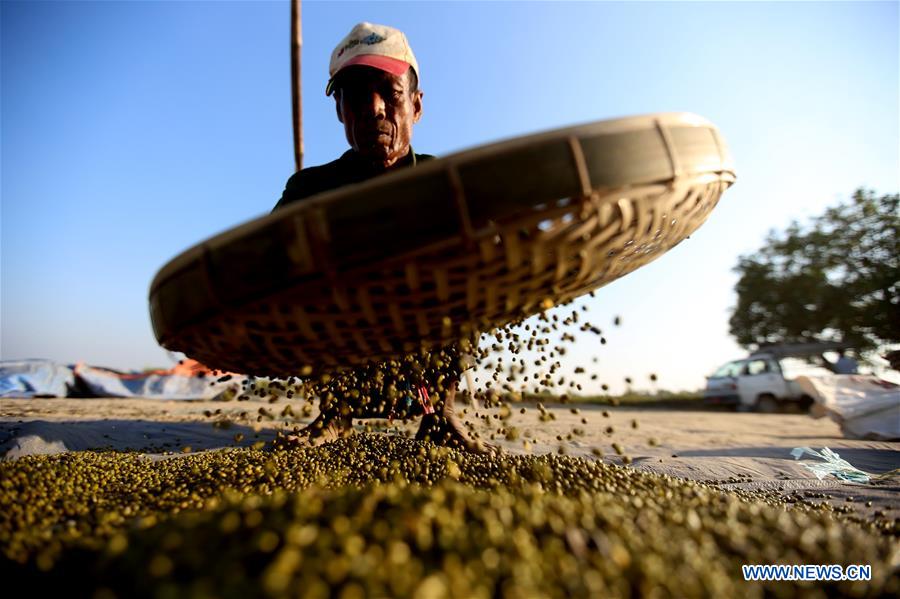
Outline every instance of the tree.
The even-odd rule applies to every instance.
[[[850,201],[828,209],[804,227],[795,221],[783,232],[770,231],[764,246],[754,254],[741,256],[735,270],[740,276],[736,286],[738,301],[729,322],[731,333],[741,345],[749,349],[771,343],[790,343],[812,341],[834,341],[850,344],[861,352],[869,352],[881,346],[900,342],[900,215],[898,211],[900,194],[877,196],[872,190],[858,189]]]

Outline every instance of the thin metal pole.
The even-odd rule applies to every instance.
[[[291,73],[292,95],[292,115],[295,164],[297,172],[302,169],[303,155],[302,114],[301,73],[301,59],[302,37],[300,0],[291,0]]]

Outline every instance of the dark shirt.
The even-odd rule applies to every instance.
[[[386,385],[395,378],[389,375],[386,380],[374,375],[380,370],[384,373],[384,365],[371,364],[336,374],[329,385],[337,402],[325,402],[320,407],[323,411],[338,410],[345,404],[351,406],[354,418],[378,417],[382,419],[391,415],[402,418],[416,412],[421,407],[413,400],[414,394],[410,382],[418,381],[441,398],[447,390],[440,391],[439,378],[455,383],[460,377],[458,350],[453,346],[440,351],[435,351],[426,358],[416,360],[414,356],[408,357],[399,382],[402,397],[398,400],[390,400]],[[290,177],[281,198],[274,208],[273,212],[294,202],[347,185],[362,182],[389,171],[375,171],[352,150],[348,150],[338,159],[323,165],[303,169]],[[401,160],[399,168],[407,167],[436,158],[432,155],[416,154],[411,147],[408,155]],[[343,394],[344,389],[357,388],[366,399],[349,402]],[[438,357],[444,358],[436,363]]]
[[[376,176],[390,171],[375,171],[352,150],[348,150],[338,159],[323,165],[305,168],[290,177],[281,198],[272,211],[274,211],[294,202],[350,184],[359,183]],[[425,154],[416,154],[411,147],[409,153],[399,162],[399,167],[415,166],[418,162],[423,162],[434,158],[434,156]]]

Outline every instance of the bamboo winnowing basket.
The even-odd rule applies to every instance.
[[[216,236],[182,253],[160,269],[150,288],[150,312],[155,335],[164,347],[182,352],[214,368],[244,373],[284,376],[322,372],[448,342],[507,323],[596,289],[651,261],[687,237],[701,225],[735,177],[732,159],[716,127],[696,115],[675,113],[610,120],[519,138],[466,151],[301,201]]]

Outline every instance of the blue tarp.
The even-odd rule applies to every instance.
[[[47,360],[0,361],[0,398],[65,397],[136,397],[170,399],[207,399],[215,396],[229,387],[241,383],[243,376],[230,376],[227,381],[217,382],[216,377],[193,374],[179,374],[164,370],[145,373],[125,373],[110,369],[79,364],[74,366],[61,365]]]
[[[123,376],[116,371],[79,364],[75,370],[75,374],[85,385],[92,397],[153,397],[169,399],[197,399],[211,396],[221,391],[224,385],[215,383],[215,378],[166,374],[150,373],[139,376]]]
[[[75,377],[72,367],[45,360],[35,359],[33,360],[6,361],[0,362],[0,397],[6,398],[11,397],[26,398],[43,396],[48,397],[67,397],[75,388],[76,384]]]

